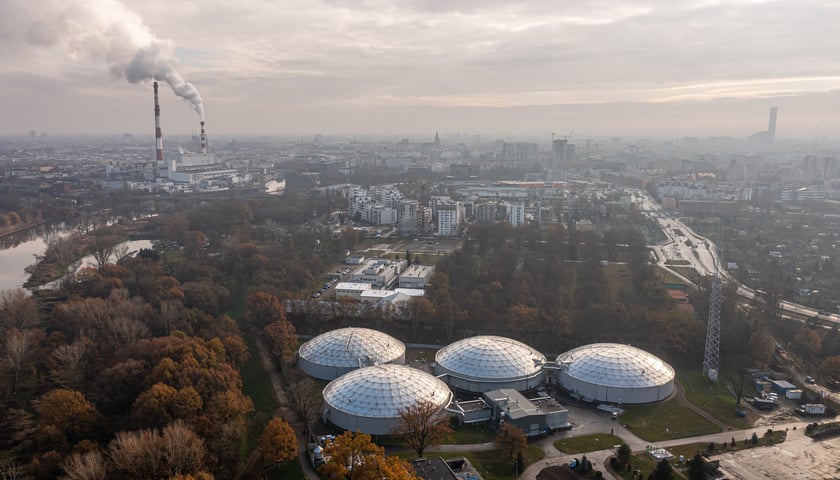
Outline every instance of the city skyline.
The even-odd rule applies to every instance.
[[[547,131],[582,131],[590,135],[746,137],[766,125],[769,107],[779,106],[777,139],[836,137],[840,127],[840,92],[836,89],[840,71],[829,42],[840,7],[830,2],[771,2],[740,0],[710,2],[618,1],[590,0],[560,7],[544,2],[460,2],[455,6],[432,0],[407,2],[287,1],[271,4],[260,2],[166,2],[155,0],[128,7],[115,0],[45,2],[36,9],[19,0],[0,6],[0,110],[0,135],[25,135],[30,129],[58,134],[137,133],[152,132],[151,81],[108,73],[119,62],[89,45],[109,35],[112,22],[139,22],[177,56],[182,76],[202,92],[209,134],[412,134],[454,131],[481,134],[540,134]],[[166,88],[161,93],[163,135],[198,131],[198,118]],[[77,31],[43,27],[75,4],[97,9],[98,29],[82,24],[85,35],[80,42]]]

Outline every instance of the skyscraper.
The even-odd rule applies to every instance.
[[[771,107],[770,112],[768,130],[768,136],[771,143],[775,141],[776,128],[777,112],[778,108],[776,106]]]

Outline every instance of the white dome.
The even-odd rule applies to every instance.
[[[642,403],[662,400],[672,393],[675,374],[673,368],[661,359],[641,349],[627,345],[608,343],[596,343],[575,348],[558,356],[557,363],[563,366],[559,375],[560,383],[570,390],[592,400],[631,403]]]
[[[542,367],[546,359],[540,352],[521,342],[508,338],[496,336],[474,336],[457,341],[438,351],[435,358],[437,375],[446,374],[445,379],[451,386],[473,392],[480,392],[500,388],[512,388],[523,390],[533,387],[542,382],[543,374]]]
[[[405,346],[402,342],[384,333],[371,329],[350,327],[329,331],[310,340],[299,348],[299,367],[308,374],[317,378],[332,380],[351,370],[371,365],[385,363],[404,363]]]
[[[350,372],[329,383],[323,392],[325,419],[339,427],[349,430],[358,430],[371,434],[388,434],[398,423],[400,419],[399,411],[423,401],[429,401],[438,406],[441,411],[449,405],[453,395],[446,384],[439,379],[421,370],[403,365],[386,364],[370,366]]]

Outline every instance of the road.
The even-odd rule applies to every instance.
[[[662,211],[660,206],[645,192],[637,191],[634,197],[641,210],[656,222],[669,239],[659,244],[649,246],[656,254],[658,266],[668,271],[687,283],[696,286],[693,281],[671,268],[675,262],[683,263],[681,267],[693,268],[700,276],[712,276],[717,271],[726,281],[736,283],[738,295],[751,300],[760,295],[753,289],[739,282],[727,272],[719,257],[715,243],[696,233],[679,218]],[[840,314],[820,313],[817,309],[785,300],[781,300],[779,305],[782,311],[807,317],[817,317],[824,321],[840,324]]]

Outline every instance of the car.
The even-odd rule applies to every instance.
[[[816,383],[815,379],[811,376],[806,376],[804,379],[806,383],[810,384],[814,384]]]

